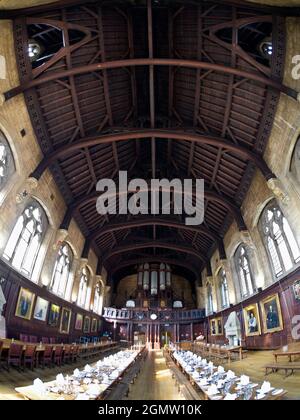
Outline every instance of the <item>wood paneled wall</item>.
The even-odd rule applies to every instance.
[[[102,323],[100,316],[84,310],[76,305],[66,301],[53,294],[45,287],[41,287],[29,280],[25,278],[0,260],[0,277],[3,281],[1,285],[3,292],[7,302],[4,308],[4,315],[6,322],[7,334],[9,338],[19,338],[20,334],[36,335],[39,342],[42,337],[55,337],[57,342],[72,342],[79,339],[80,336],[94,336],[99,335],[99,329]],[[72,311],[70,325],[69,334],[64,334],[59,332],[60,319],[57,327],[53,327],[48,324],[48,313],[45,322],[34,319],[28,320],[18,317],[15,314],[19,293],[21,287],[28,289],[35,294],[35,300],[39,296],[61,307],[60,313],[60,317],[64,306]],[[75,329],[75,321],[77,313],[81,313],[83,317],[88,316],[91,318],[97,318],[98,322],[97,332],[84,333]]]

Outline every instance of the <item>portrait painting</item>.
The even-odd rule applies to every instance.
[[[210,331],[211,335],[215,335],[217,334],[216,325],[216,319],[211,319],[210,322]]]
[[[59,318],[60,312],[60,308],[58,305],[52,304],[51,303],[49,314],[48,322],[50,326],[57,327],[58,325]]]
[[[296,281],[295,281],[293,285],[293,290],[295,299],[298,301],[300,301],[300,279]]]
[[[46,300],[40,297],[37,297],[37,298],[35,306],[33,318],[40,321],[46,321],[46,318],[49,305],[49,301]]]
[[[86,316],[84,319],[83,330],[84,333],[89,333],[90,331],[90,324],[91,320],[90,317]]]
[[[245,332],[246,336],[253,336],[260,335],[261,333],[260,318],[258,305],[256,303],[254,304],[249,305],[243,309],[244,322],[245,328]]]
[[[277,331],[281,331],[283,328],[283,323],[281,309],[280,302],[278,294],[275,294],[264,299],[260,302],[263,321],[264,332],[268,333],[272,333]]]
[[[223,324],[221,316],[220,318],[217,318],[216,321],[216,335],[222,335],[223,333]]]
[[[62,311],[60,327],[60,332],[68,334],[69,332],[71,316],[71,310],[67,308],[63,308]]]
[[[97,320],[98,319],[94,318],[92,320],[91,328],[91,332],[97,332]]]
[[[29,290],[21,287],[20,290],[17,303],[15,314],[16,316],[29,320],[31,319],[35,294],[33,293]]]
[[[77,330],[81,331],[83,326],[83,315],[78,313],[76,315],[75,326],[75,330]]]

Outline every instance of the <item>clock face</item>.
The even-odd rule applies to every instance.
[[[157,319],[157,315],[153,313],[150,315],[151,320],[156,320]]]

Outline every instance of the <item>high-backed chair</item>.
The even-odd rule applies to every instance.
[[[42,353],[40,360],[43,368],[46,366],[52,367],[53,365],[53,346],[49,345],[50,346],[46,345],[44,350]]]
[[[52,344],[55,344],[56,341],[54,337],[50,337],[49,341],[51,345]]]
[[[20,341],[25,342],[29,342],[29,336],[26,334],[20,334],[19,339],[20,337]]]
[[[29,337],[29,342],[32,343],[37,343],[38,341],[38,340],[37,336],[33,336],[31,334]]]
[[[64,346],[63,357],[63,363],[69,363],[71,360],[71,345],[66,345]]]
[[[43,344],[49,344],[49,338],[47,337],[42,337],[41,341],[42,341]]]
[[[61,366],[62,362],[63,350],[63,346],[59,345],[57,346],[56,347],[54,353],[54,364],[58,365],[56,366]]]
[[[73,363],[77,362],[78,356],[79,358],[79,353],[80,347],[78,345],[74,345],[72,348],[72,351],[71,360]]]
[[[8,369],[8,371],[11,365],[16,366],[20,369],[21,369],[22,365],[23,345],[12,343],[11,342],[8,352],[7,365]]]
[[[32,371],[34,367],[36,362],[36,346],[27,345],[24,353],[23,364],[24,368],[27,365],[29,365]]]

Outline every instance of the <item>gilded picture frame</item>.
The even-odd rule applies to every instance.
[[[83,315],[79,313],[76,314],[75,326],[75,330],[80,331],[82,331],[83,325]]]
[[[223,324],[222,317],[217,317],[219,318],[214,318],[210,320],[210,332],[212,336],[218,336],[223,335]]]
[[[264,299],[260,301],[261,313],[262,313],[263,327],[264,333],[272,333],[283,330],[283,322],[280,301],[278,294],[273,294]]]
[[[15,314],[18,317],[28,320],[30,320],[32,315],[35,296],[35,294],[29,290],[22,287],[20,289],[16,307]]]
[[[254,304],[247,305],[249,306],[243,308],[243,317],[244,321],[245,335],[248,337],[261,335],[261,323],[260,318],[259,307],[257,303],[254,303]]]
[[[60,332],[66,334],[68,334],[69,333],[71,317],[72,311],[68,308],[63,307],[62,310],[60,325]]]

